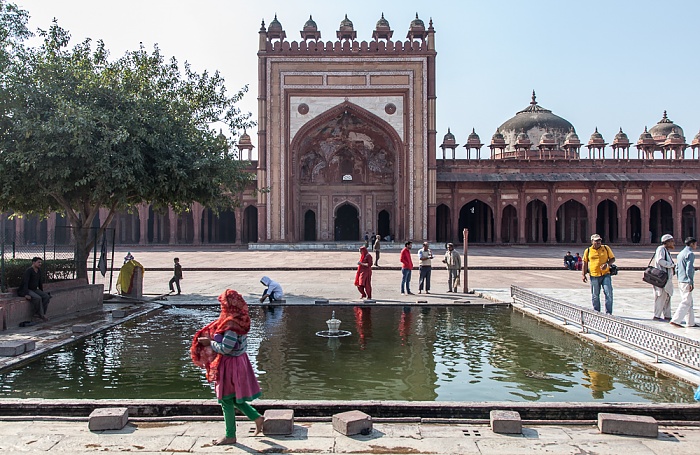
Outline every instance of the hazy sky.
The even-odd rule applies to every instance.
[[[86,38],[103,39],[115,58],[143,43],[150,49],[157,43],[164,55],[190,62],[196,70],[220,70],[231,93],[248,83],[250,90],[240,107],[257,118],[257,60],[258,32],[263,18],[268,25],[276,13],[290,40],[299,40],[299,32],[311,13],[325,41],[333,40],[345,13],[353,23],[359,39],[369,41],[377,21],[383,12],[397,38],[404,39],[416,11],[426,24],[432,18],[436,32],[437,68],[437,111],[438,145],[449,127],[462,145],[473,127],[486,144],[499,125],[527,106],[534,88],[540,105],[569,120],[585,143],[596,126],[609,143],[620,126],[635,142],[645,126],[653,126],[667,109],[669,118],[683,128],[688,143],[700,129],[700,35],[698,31],[700,1],[596,0],[530,0],[378,1],[356,0],[352,2],[271,0],[265,1],[212,0],[186,1],[142,0],[14,0],[30,13],[30,28],[47,28],[54,17],[72,34],[75,43]]]

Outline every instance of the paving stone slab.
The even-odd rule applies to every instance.
[[[116,310],[112,310],[111,313],[113,318],[122,318],[126,317],[127,313],[125,310],[114,309]]]
[[[493,432],[503,434],[522,434],[522,423],[520,415],[517,411],[499,410],[490,410],[490,425]]]
[[[370,415],[358,410],[354,410],[332,415],[332,424],[334,429],[342,434],[347,436],[371,432],[372,428],[372,420]]]
[[[120,430],[125,427],[128,422],[128,408],[100,408],[94,410],[89,417],[88,428],[92,431],[115,430]]]
[[[364,439],[338,437],[335,441],[335,453],[349,453],[356,454],[360,453],[373,454],[450,454],[463,454],[468,455],[480,453],[475,441],[461,438],[421,439],[380,437],[376,438]],[[502,455],[509,452],[501,452]]]
[[[72,332],[75,333],[84,333],[89,331],[93,329],[93,325],[91,324],[76,324],[71,327]]]
[[[607,413],[598,413],[598,427],[601,433],[621,435],[648,437],[654,438],[658,437],[658,422],[652,417],[648,416]]]
[[[291,409],[271,409],[265,411],[264,415],[263,430],[263,435],[288,435],[293,433],[294,423],[294,411]]]
[[[12,341],[5,341],[0,343],[0,356],[11,357],[17,356],[22,354],[25,352],[26,346],[25,341],[19,340],[14,340]]]

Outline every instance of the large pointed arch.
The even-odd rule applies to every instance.
[[[287,199],[288,207],[293,207],[288,219],[293,227],[292,231],[297,240],[304,237],[304,213],[311,208],[317,215],[319,240],[333,240],[336,236],[334,230],[334,214],[328,209],[347,197],[358,207],[359,222],[361,231],[374,231],[379,223],[378,214],[387,207],[398,207],[399,211],[409,213],[409,217],[391,217],[388,231],[404,238],[405,227],[413,216],[409,209],[411,198],[410,187],[412,180],[398,177],[407,175],[404,142],[397,132],[388,122],[356,104],[346,101],[331,108],[307,122],[292,138],[288,153],[289,166],[287,173],[289,180]]]

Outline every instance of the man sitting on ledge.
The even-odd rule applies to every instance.
[[[39,256],[32,258],[32,265],[24,272],[22,283],[18,290],[18,295],[22,296],[31,301],[34,314],[40,319],[44,321],[48,321],[46,314],[47,309],[51,296],[43,291],[43,280],[41,270],[42,260]]]

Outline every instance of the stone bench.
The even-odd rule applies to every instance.
[[[102,284],[89,285],[86,279],[80,280],[70,280],[44,284],[44,291],[51,293],[52,297],[47,310],[47,317],[52,318],[102,308],[104,287]],[[33,312],[31,302],[23,297],[17,296],[15,288],[11,292],[0,294],[0,330],[6,330],[18,327],[21,322],[32,320]]]

